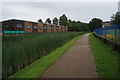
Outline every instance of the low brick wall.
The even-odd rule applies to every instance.
[[[94,36],[105,43],[106,44],[113,45],[113,49],[119,52],[120,54],[120,43],[116,42],[112,40],[98,35],[94,33],[93,34]]]

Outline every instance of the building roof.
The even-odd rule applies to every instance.
[[[112,21],[104,21],[106,22],[102,22],[105,23],[110,23]]]
[[[37,22],[36,22],[24,20],[12,19],[8,19],[10,20],[5,20],[1,22],[12,21],[25,21],[35,23],[39,23]]]
[[[24,21],[34,23],[39,23],[41,22],[36,22],[24,20],[12,19],[8,19],[10,20],[5,20],[1,22],[12,21]],[[64,26],[62,25],[56,25],[57,26]],[[46,25],[48,24],[46,23],[42,23]],[[55,25],[55,24],[49,24],[51,25]]]

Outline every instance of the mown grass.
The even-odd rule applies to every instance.
[[[29,78],[27,79],[32,78],[40,78],[41,75],[47,70],[49,66],[55,62],[56,60],[57,59],[71,46],[74,42],[82,36],[81,34],[80,36],[78,36],[74,38],[60,47],[56,49],[52,52],[46,56],[45,56],[38,60],[34,62],[25,68],[19,71],[15,74],[9,77],[10,78]]]
[[[92,50],[95,60],[97,71],[101,79],[102,78],[116,78],[120,77],[119,71],[119,67],[120,67],[118,63],[120,62],[118,62],[119,60],[118,59],[120,55],[119,53],[113,50],[113,46],[111,45],[104,44],[104,43],[96,38],[91,34],[89,36],[89,40],[90,46]]]

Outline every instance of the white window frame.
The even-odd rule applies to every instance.
[[[32,27],[29,25],[27,25],[26,28],[29,29]]]
[[[47,29],[47,26],[44,26],[44,29]]]
[[[17,28],[22,28],[22,24],[17,24]]]
[[[34,29],[37,29],[37,26],[34,26]]]
[[[47,28],[50,29],[50,27]]]
[[[42,25],[41,27],[40,25],[40,29],[43,29]]]

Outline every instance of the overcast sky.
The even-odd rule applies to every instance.
[[[51,20],[55,17],[59,18],[62,14],[66,14],[66,15],[68,18],[69,19],[77,21],[88,22],[93,18],[100,18],[104,21],[108,21],[110,20],[110,16],[118,11],[118,1],[112,1],[112,0],[109,2],[93,2],[95,1],[90,2],[86,1],[87,2],[34,2],[36,1],[32,2],[14,2],[16,1],[10,2],[2,2],[2,5],[1,4],[0,6],[2,6],[2,18],[0,21],[2,20],[15,19],[19,19],[32,21],[36,22],[39,20],[37,19],[42,19],[45,23],[46,18],[50,18]]]

